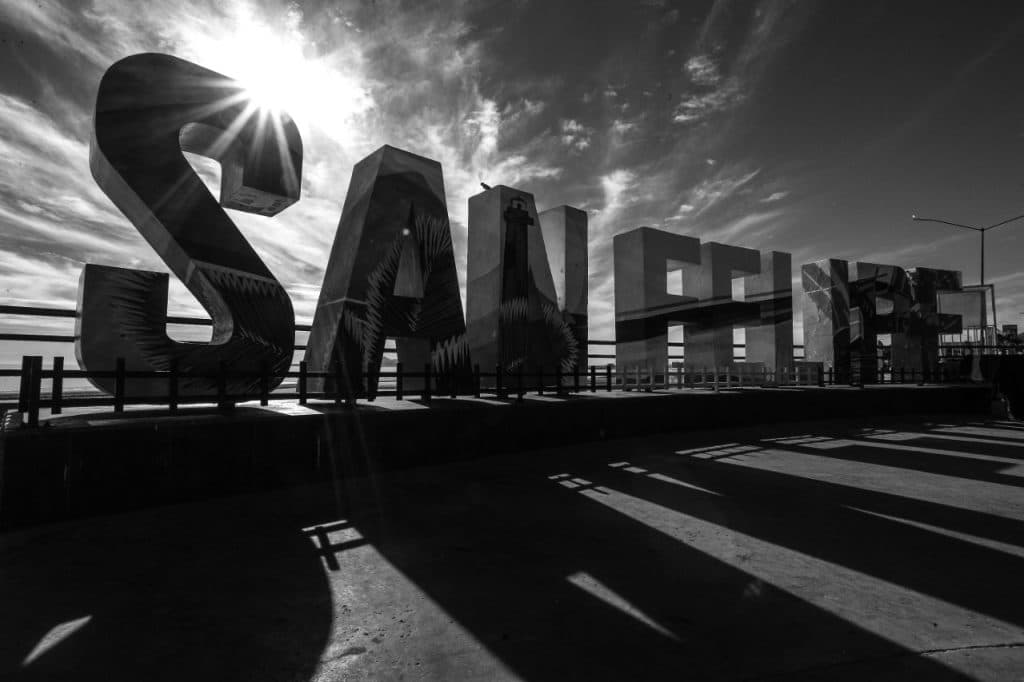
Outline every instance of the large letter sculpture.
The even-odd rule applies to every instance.
[[[123,59],[109,68],[99,84],[89,165],[98,184],[134,225],[213,318],[212,343],[176,342],[166,335],[168,274],[87,264],[79,288],[76,352],[80,366],[89,371],[111,371],[120,357],[129,371],[168,370],[175,362],[182,373],[179,395],[210,394],[223,370],[226,390],[233,395],[255,393],[263,373],[275,387],[290,366],[294,344],[294,314],[288,295],[220,206],[272,217],[299,199],[303,147],[297,128],[288,117],[256,110],[235,82],[194,64],[167,55],[141,54]],[[183,156],[182,149],[218,160],[223,170],[219,205]],[[127,378],[126,391],[133,397],[168,395],[166,379]],[[99,389],[114,393],[114,377],[90,379]]]
[[[755,324],[746,324],[745,329],[745,360],[749,363],[762,363],[769,369],[784,369],[793,363],[793,303],[791,254],[784,252],[773,251],[760,254],[760,273],[745,278],[745,301],[757,304],[759,313]]]
[[[564,205],[542,211],[539,215],[544,244],[554,282],[559,310],[565,323],[569,326],[576,344],[576,355],[569,363],[585,366],[588,353],[588,261],[587,257],[588,237],[588,217],[586,212],[570,206]]]
[[[912,291],[911,328],[899,347],[893,339],[893,364],[920,370],[932,369],[938,360],[940,334],[962,334],[964,318],[959,314],[948,314],[941,311],[941,299],[954,299],[962,296],[962,277],[959,271],[944,270],[918,267],[908,270]]]
[[[877,381],[878,361],[878,334],[891,334],[891,346],[895,353],[918,335],[909,327],[913,296],[910,280],[905,270],[896,266],[857,262],[850,266],[850,360],[863,382],[872,383]]]
[[[891,334],[892,366],[926,372],[933,369],[938,359],[939,333],[958,333],[961,319],[956,315],[943,315],[938,312],[939,293],[960,290],[960,272],[919,268],[907,271],[896,266],[831,259],[805,265],[802,267],[805,359],[822,362],[844,380],[852,374],[869,383],[877,380],[877,346],[879,334]]]
[[[364,389],[373,392],[387,337],[396,339],[398,359],[409,372],[422,373],[428,363],[443,370],[466,365],[465,330],[441,167],[438,162],[385,145],[355,165],[323,283],[305,355],[310,372],[330,372],[330,379],[310,381],[314,390],[364,391],[356,372],[370,378]],[[406,379],[405,386],[414,389],[423,382]],[[346,386],[337,386],[338,369]]]
[[[668,327],[672,324],[682,324],[690,320],[699,301],[693,295],[668,294],[668,271],[680,269],[688,264],[699,264],[701,259],[700,242],[696,238],[678,235],[648,227],[642,227],[631,231],[615,235],[613,239],[616,364],[620,371],[628,371],[636,367],[659,369],[667,367],[668,357]]]
[[[496,186],[470,198],[469,215],[467,305],[467,334],[471,358],[485,373],[499,366],[503,372],[572,370],[577,364],[584,365],[586,354],[585,339],[578,330],[586,325],[586,214],[570,207],[561,207],[545,213],[551,224],[543,228],[531,194],[503,186]],[[551,253],[546,248],[545,239],[550,236],[552,243]],[[557,287],[551,269],[558,273],[559,283]]]
[[[686,365],[692,369],[728,367],[734,363],[733,331],[736,326],[744,327],[747,335],[747,362],[764,362],[768,367],[783,367],[792,362],[792,299],[789,255],[780,251],[761,255],[758,251],[712,242],[701,244],[697,239],[645,227],[614,236],[616,331],[616,362],[621,371],[628,372],[637,367],[658,371],[668,368],[667,334],[669,325],[684,325]],[[669,294],[667,288],[669,270],[681,270],[682,294]],[[733,300],[732,280],[738,276],[744,278],[745,294],[743,301]]]
[[[807,361],[822,362],[826,369],[833,369],[840,373],[850,371],[850,305],[849,272],[847,260],[827,259],[802,266],[804,354]]]
[[[733,364],[734,352],[733,327],[759,318],[759,305],[734,300],[732,296],[732,281],[737,274],[741,276],[758,274],[760,270],[760,255],[756,250],[708,242],[701,245],[701,263],[682,267],[683,291],[696,295],[698,304],[684,324],[685,364],[692,369],[707,367],[726,367]]]

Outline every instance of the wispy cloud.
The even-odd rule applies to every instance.
[[[789,195],[789,191],[777,191],[772,193],[768,196],[760,200],[763,203],[772,203],[783,200]]]
[[[710,55],[700,54],[692,57],[685,62],[685,69],[693,83],[697,85],[708,86],[713,86],[718,84],[722,79],[718,63]]]
[[[746,96],[742,89],[739,80],[731,78],[722,85],[707,92],[685,95],[677,106],[673,116],[673,122],[685,124],[700,122],[712,116],[729,110],[743,102]]]
[[[581,124],[578,121],[571,119],[561,121],[561,140],[562,144],[571,150],[577,152],[581,152],[585,150],[590,146],[591,140],[594,130]]]
[[[762,241],[761,236],[772,230],[776,222],[785,215],[783,211],[776,210],[772,211],[752,212],[731,220],[716,228],[702,231],[701,235],[702,241],[715,241],[727,243],[740,243],[747,246],[759,246]]]
[[[752,7],[732,0],[716,0],[704,21],[698,38],[684,67],[688,82],[673,113],[673,121],[678,124],[693,125],[735,109],[745,103],[760,84],[761,76],[771,63],[771,56],[801,27],[803,18],[808,10],[782,0],[763,0]],[[735,31],[736,16],[750,16],[749,28],[742,34]],[[743,8],[754,11],[745,15]]]
[[[760,174],[760,169],[738,173],[732,168],[727,168],[717,173],[712,177],[702,181],[689,190],[686,200],[683,205],[691,207],[690,216],[696,218],[719,206]]]

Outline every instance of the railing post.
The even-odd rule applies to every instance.
[[[358,399],[362,391],[363,382],[366,375],[361,361],[355,364],[355,374],[351,382],[347,384],[346,399],[346,405],[351,408],[355,406]]]
[[[300,405],[305,405],[307,402],[307,382],[308,366],[306,361],[302,360],[299,364],[298,391],[298,399]]]
[[[115,383],[114,406],[114,413],[120,413],[124,411],[125,399],[125,361],[123,357],[118,357],[115,362]]]
[[[421,397],[422,401],[426,403],[430,403],[432,396],[432,385],[431,387],[432,378],[431,373],[432,367],[431,363],[426,363],[424,366],[424,376],[423,391]]]
[[[42,367],[42,356],[30,356],[28,372],[27,392],[26,401],[27,422],[30,427],[36,427],[39,423],[39,415],[41,395]]]
[[[366,386],[366,398],[368,402],[372,402],[376,400],[380,376],[380,366],[375,367],[368,363],[365,374]]]
[[[612,389],[612,365],[608,364],[606,367],[606,391],[611,393]]]
[[[333,365],[335,389],[333,397],[334,403],[337,407],[341,404],[342,392],[345,390],[343,366],[340,360]]]
[[[227,390],[226,385],[227,381],[226,376],[226,366],[225,362],[221,361],[218,368],[217,383],[217,404],[219,409],[228,409],[227,398]]]
[[[828,382],[829,386],[834,385],[834,371],[831,365],[828,369]]]
[[[823,366],[816,366],[817,382],[818,387],[825,387],[825,380],[824,375]]]
[[[403,364],[400,362],[396,362],[396,373],[395,394],[396,400],[404,400],[403,370]]]
[[[178,406],[178,381],[179,377],[178,362],[177,358],[172,358],[170,362],[168,378],[168,401],[169,411],[173,413],[177,412]]]
[[[31,376],[32,356],[23,356],[22,359],[21,371],[19,377],[19,389],[18,412],[26,412],[28,409],[29,388]]]
[[[589,387],[591,393],[596,392],[596,365],[590,365],[589,376],[590,374]]]
[[[260,406],[267,406],[269,402],[269,369],[266,363],[263,363],[261,367],[260,386]]]
[[[479,364],[474,364],[473,369],[474,395],[475,398],[481,398],[481,377],[480,368]]]
[[[51,400],[51,414],[62,414],[62,401],[64,360],[63,356],[54,356],[52,363],[52,377]]]

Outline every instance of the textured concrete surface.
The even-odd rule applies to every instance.
[[[566,680],[735,680],[1022,679],[1024,669],[1024,424],[949,418],[814,422],[610,441],[397,472],[336,487],[318,486],[150,510],[5,534],[0,541],[0,679],[91,680]]]

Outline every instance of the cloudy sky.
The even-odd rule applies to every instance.
[[[974,233],[909,221],[912,212],[983,226],[1024,212],[1024,39],[1024,7],[1018,2],[984,4],[889,2],[598,0],[409,1],[383,0],[188,0],[176,2],[133,0],[1,0],[0,19],[0,295],[9,303],[73,307],[83,262],[165,271],[161,261],[94,183],[88,168],[88,143],[95,92],[104,69],[123,56],[148,50],[169,53],[252,84],[287,109],[300,124],[305,149],[302,200],[273,220],[234,212],[233,218],[292,296],[299,322],[309,322],[354,163],[386,142],[441,161],[464,287],[467,201],[483,181],[532,191],[541,209],[567,202],[589,211],[592,337],[612,338],[611,236],[642,225],[742,246],[792,251],[794,266],[825,257],[961,269],[966,283],[978,280],[978,237]],[[1020,322],[1024,311],[1023,220],[990,233],[985,277],[997,286],[999,322]],[[182,286],[172,285],[171,313],[201,313]],[[214,183],[212,165],[193,162]]]

